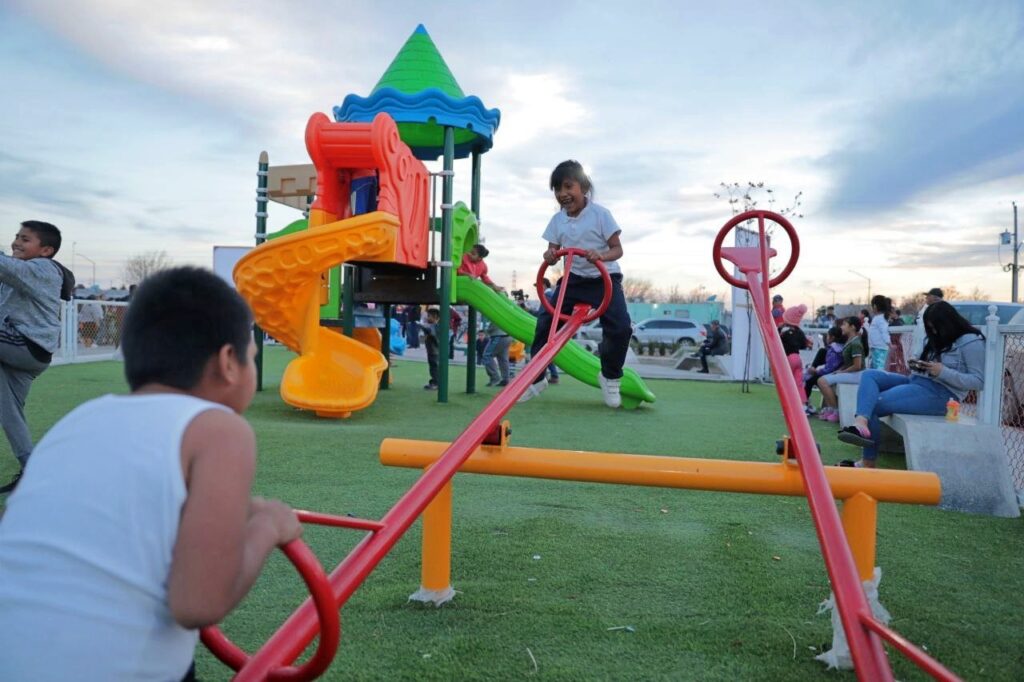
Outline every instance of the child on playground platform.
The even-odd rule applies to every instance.
[[[617,261],[622,257],[621,230],[610,212],[593,201],[593,184],[578,161],[568,160],[557,165],[550,178],[550,187],[561,210],[552,217],[542,237],[549,243],[542,259],[550,266],[558,262],[557,251],[563,248],[577,248],[586,251],[586,258],[574,257],[570,272],[557,284],[553,292],[553,300],[557,300],[561,287],[567,287],[561,312],[569,314],[577,303],[586,303],[597,309],[604,296],[604,282],[595,263],[602,260],[611,277],[613,290],[610,304],[600,319],[603,335],[600,348],[601,370],[598,377],[605,404],[613,408],[621,406],[620,381],[632,331],[622,287],[621,269]],[[535,357],[546,343],[553,318],[546,308],[542,308],[538,321],[530,357]],[[520,398],[521,403],[539,395],[549,384],[544,374]]]
[[[24,407],[32,381],[49,367],[53,352],[57,349],[60,330],[60,299],[69,300],[74,286],[73,275],[53,259],[61,245],[61,233],[55,225],[39,221],[25,221],[21,226],[11,246],[11,257],[0,253],[0,422],[20,468],[11,481],[0,488],[0,493],[8,493],[16,488],[33,448],[32,438],[25,418]]]
[[[122,340],[129,395],[106,395],[81,405],[59,421],[39,443],[0,525],[0,680],[192,680],[192,664],[198,628],[219,622],[246,595],[272,549],[302,535],[295,513],[282,503],[250,497],[256,457],[254,433],[242,416],[255,391],[255,353],[249,308],[233,289],[213,273],[195,268],[176,268],[153,275],[140,286],[127,315]]]
[[[484,259],[489,255],[489,250],[482,244],[476,243],[468,252],[464,253],[457,274],[469,276],[474,279],[478,279],[498,293],[504,294],[505,290],[494,282],[488,275],[488,268]]]

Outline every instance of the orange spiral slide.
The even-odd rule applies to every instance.
[[[392,262],[423,268],[427,265],[429,172],[400,139],[395,122],[383,112],[370,123],[333,123],[320,112],[310,118],[306,131],[306,145],[317,171],[317,198],[310,210],[309,229],[261,244],[239,261],[233,273],[237,288],[251,306],[258,326],[300,355],[287,366],[280,389],[283,401],[293,406],[315,411],[318,416],[342,418],[373,403],[387,361],[376,347],[320,326],[321,273],[345,261]],[[378,178],[378,211],[352,217],[349,199],[352,178],[375,174]]]

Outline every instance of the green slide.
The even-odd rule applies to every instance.
[[[472,306],[512,336],[529,346],[534,338],[536,318],[480,281],[464,276],[457,276],[456,281],[457,302]],[[555,357],[556,365],[570,375],[591,386],[598,387],[598,375],[600,371],[600,360],[575,342],[570,342]],[[634,370],[626,367],[621,382],[622,408],[634,409],[644,401],[654,403],[655,397]]]

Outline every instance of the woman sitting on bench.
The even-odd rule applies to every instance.
[[[842,460],[841,465],[874,468],[876,464],[881,427],[880,418],[896,413],[924,415],[944,415],[950,398],[961,402],[970,390],[982,390],[985,355],[984,336],[947,302],[939,301],[926,308],[923,319],[927,339],[921,357],[909,361],[911,376],[877,370],[866,370],[862,375],[858,389],[855,424],[841,430],[838,436],[841,441],[862,447],[861,461]]]

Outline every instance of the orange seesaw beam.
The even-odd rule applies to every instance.
[[[797,463],[739,461],[516,447],[480,446],[459,470],[470,473],[728,492],[796,496],[806,495]],[[939,503],[941,491],[939,478],[935,473],[839,467],[825,467],[826,476],[834,498],[845,500],[862,493],[880,502],[934,505]],[[424,468],[432,464],[449,445],[443,442],[387,438],[380,446],[380,462],[387,466]]]

